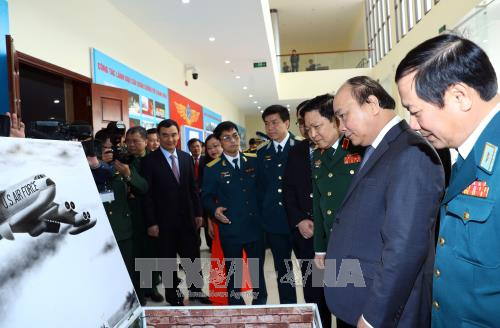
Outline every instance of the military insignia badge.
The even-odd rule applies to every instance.
[[[486,181],[482,181],[476,180],[471,184],[464,190],[463,190],[462,194],[475,197],[483,198],[487,198],[489,190],[489,186],[487,185]]]
[[[349,139],[345,138],[344,139],[342,143],[342,149],[344,149],[344,150],[348,148],[349,144]]]
[[[245,172],[249,173],[254,172],[254,168],[253,167],[245,169]]]
[[[321,162],[321,160],[316,160],[314,163],[314,167],[316,168],[320,168]]]
[[[267,160],[271,160],[271,155],[266,155],[264,159]]]
[[[356,153],[357,154],[349,154],[344,157],[344,164],[349,164],[360,163],[361,161],[361,157],[360,155]]]
[[[222,178],[226,178],[231,176],[229,172],[227,171],[222,172],[220,173],[221,177]]]
[[[493,168],[495,161],[498,147],[492,144],[487,142],[485,145],[481,159],[480,163],[480,167],[486,171],[490,173],[492,173]]]

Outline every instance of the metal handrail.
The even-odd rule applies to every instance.
[[[326,54],[344,53],[347,52],[359,52],[364,51],[362,52],[370,51],[374,51],[374,49],[354,49],[350,50],[341,50],[335,51],[315,52],[306,52],[298,53],[297,51],[296,55],[307,55]],[[291,53],[287,54],[283,54],[277,55],[279,57],[286,56],[290,56],[293,54]]]

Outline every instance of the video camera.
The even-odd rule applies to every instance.
[[[131,164],[135,158],[135,156],[129,153],[126,147],[122,147],[122,139],[125,134],[126,128],[124,122],[120,121],[113,121],[108,124],[106,129],[112,143],[113,161],[117,160],[124,164]]]

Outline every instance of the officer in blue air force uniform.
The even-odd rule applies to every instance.
[[[449,186],[442,201],[440,211],[441,224],[437,243],[432,292],[432,328],[463,327],[500,327],[500,160],[498,153],[500,146],[500,98],[496,73],[486,53],[471,41],[455,35],[442,34],[419,45],[408,53],[398,67],[396,74],[396,80],[403,105],[407,108],[412,116],[412,128],[419,131],[437,148],[457,148],[458,158],[452,170]]]
[[[264,249],[262,240],[263,234],[260,224],[256,185],[257,163],[256,154],[244,153],[239,153],[239,144],[240,140],[237,128],[234,123],[227,121],[219,124],[214,131],[214,135],[220,140],[224,152],[220,157],[207,164],[204,172],[202,190],[202,202],[204,207],[219,221],[220,239],[225,258],[241,258],[243,250],[246,250],[248,259],[258,259],[259,263],[258,268],[253,266],[252,262],[248,261],[252,282],[253,292],[259,294],[253,300],[253,304],[265,304],[267,300],[267,294],[263,271],[264,257],[263,259]],[[228,273],[232,264],[228,262],[226,266],[226,273],[229,280],[228,285],[229,305],[244,305],[244,300],[233,296],[234,292],[240,292],[240,288],[235,288],[235,282],[234,275]]]
[[[288,109],[279,105],[274,105],[265,109],[262,115],[267,135],[272,140],[260,148],[257,153],[259,167],[258,172],[258,198],[261,209],[261,215],[262,225],[266,235],[266,243],[270,246],[273,256],[275,269],[278,274],[277,278],[280,304],[293,304],[297,302],[295,286],[289,281],[287,273],[292,270],[291,265],[292,238],[284,205],[283,192],[283,178],[288,156],[289,149],[297,142],[292,134],[288,132],[290,118]]]

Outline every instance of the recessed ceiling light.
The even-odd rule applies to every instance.
[[[240,79],[240,76],[238,75],[235,76],[236,79]]]
[[[247,86],[243,86],[243,90],[247,90],[248,89]]]
[[[210,38],[209,36],[209,41],[213,42],[214,40],[215,42],[215,37],[211,36]]]
[[[60,102],[60,100],[59,99],[55,99],[53,102],[56,104],[59,104]]]
[[[190,3],[190,0],[182,0],[183,5],[184,4],[186,4]]]
[[[261,106],[257,106],[258,109],[261,109]]]
[[[285,106],[288,108],[291,106],[288,104]]]
[[[263,113],[263,110],[259,111],[262,113]]]
[[[251,94],[249,94],[249,98],[253,98],[253,95]]]
[[[487,43],[488,41],[488,39],[484,39],[483,42],[483,43]]]
[[[255,100],[253,103],[256,104],[259,102]]]
[[[225,60],[225,64],[230,64],[231,62],[229,60]]]

